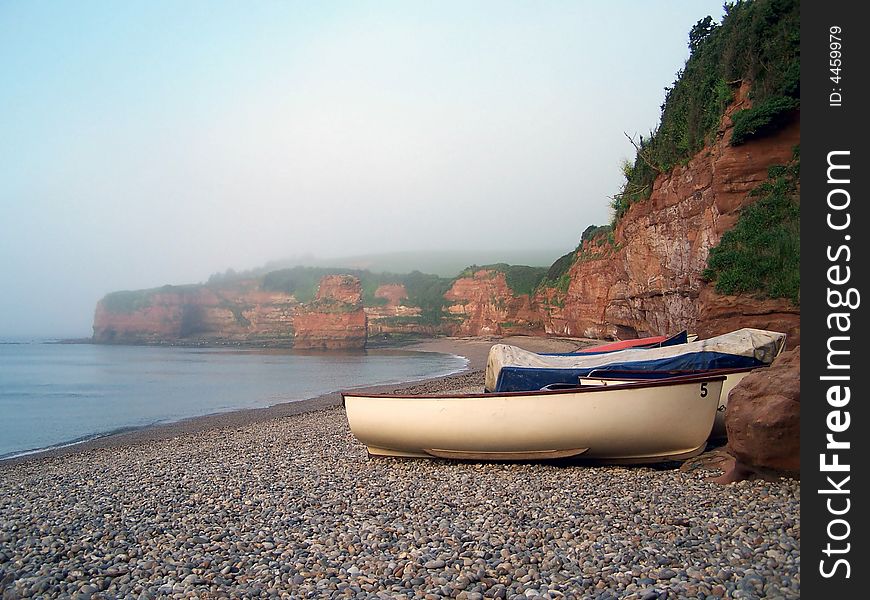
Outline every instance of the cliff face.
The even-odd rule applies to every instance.
[[[217,286],[169,286],[151,291],[111,294],[99,302],[95,311],[93,340],[98,343],[117,343],[146,344],[171,343],[193,344],[204,343],[235,343],[339,348],[363,347],[365,343],[365,315],[362,309],[359,281],[355,278],[338,281],[326,277],[321,283],[317,298],[311,303],[301,304],[293,294],[263,290],[257,280],[245,280]]]
[[[321,279],[315,300],[301,307],[295,318],[294,347],[302,349],[343,349],[364,348],[366,340],[366,315],[363,309],[361,286],[358,278],[348,275],[331,275]]]
[[[452,335],[475,335],[544,334],[543,319],[527,294],[515,296],[507,283],[505,274],[494,270],[482,269],[475,272],[469,277],[462,277],[456,280],[443,297],[451,303],[446,309],[450,318],[445,321],[444,329]]]
[[[596,246],[594,241],[584,243],[579,258],[569,270],[570,282],[567,291],[543,290],[534,298],[543,311],[547,333],[596,337],[628,337],[660,334],[686,329],[706,336],[749,326],[788,332],[791,345],[799,344],[799,310],[786,301],[720,296],[701,278],[710,248],[718,243],[723,233],[736,223],[741,208],[753,200],[747,193],[767,179],[768,166],[788,163],[799,140],[799,124],[797,120],[777,133],[739,146],[729,146],[734,112],[749,106],[748,85],[744,84],[722,119],[715,142],[694,156],[688,163],[656,178],[650,199],[632,205],[614,230],[614,243]]]
[[[293,334],[293,320],[298,303],[292,295],[261,291],[253,281],[241,281],[225,287],[188,286],[180,287],[167,286],[148,293],[140,293],[131,306],[120,308],[112,306],[111,297],[104,298],[97,305],[94,322],[94,341],[101,343],[162,343],[185,339],[193,342],[205,340],[227,342],[279,342],[288,340]]]
[[[403,284],[392,283],[380,285],[375,291],[374,296],[380,304],[364,308],[368,321],[368,337],[387,337],[395,335],[421,335],[428,336],[435,335],[438,330],[434,325],[424,323],[422,319],[422,308],[408,304],[409,296],[406,288]]]

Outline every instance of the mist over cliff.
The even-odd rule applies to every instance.
[[[727,6],[721,23],[709,18],[699,19],[688,33],[690,56],[667,91],[658,127],[634,140],[635,159],[623,161],[623,186],[610,198],[611,221],[583,229],[577,248],[543,266],[516,265],[500,260],[456,267],[460,252],[367,255],[341,259],[342,265],[281,268],[275,263],[250,271],[217,273],[204,284],[109,294],[98,304],[93,339],[104,342],[169,343],[261,343],[303,346],[336,346],[362,347],[370,340],[415,335],[489,335],[520,334],[626,338],[688,329],[708,336],[746,325],[789,332],[792,344],[800,342],[799,272],[799,4],[793,1],[758,0]],[[531,221],[546,214],[530,209],[524,215]],[[343,278],[344,293],[335,292],[335,278]]]

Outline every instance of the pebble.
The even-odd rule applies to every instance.
[[[643,467],[460,462],[371,458],[349,431],[343,408],[337,407],[241,426],[188,433],[172,438],[0,465],[0,588],[4,597],[153,598],[157,597],[336,598],[570,598],[658,600],[689,597],[800,598],[800,481],[747,481],[725,486],[709,483],[703,470],[681,471],[673,466]],[[412,386],[410,394],[462,389],[483,376],[478,372]]]

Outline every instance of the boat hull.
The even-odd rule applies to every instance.
[[[725,369],[717,373],[725,376],[722,386],[719,403],[714,422],[709,438],[713,440],[722,440],[727,438],[727,433],[725,420],[729,395],[731,391],[743,378],[756,369],[750,368],[729,371]],[[580,385],[623,385],[627,383],[648,380],[650,375],[655,375],[655,372],[645,373],[643,377],[634,377],[630,374],[616,375],[605,377],[583,377],[579,378]]]
[[[344,394],[344,402],[350,429],[372,455],[487,460],[540,460],[572,457],[622,463],[658,462],[686,458],[702,452],[713,425],[724,376],[707,376],[571,390],[441,396],[409,396]]]

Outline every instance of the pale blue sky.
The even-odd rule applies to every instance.
[[[322,257],[407,250],[508,248],[552,250],[555,257],[575,247],[585,226],[609,222],[608,197],[621,186],[620,161],[634,154],[623,133],[645,133],[656,125],[664,92],[686,60],[688,29],[707,14],[721,18],[721,1],[605,2],[56,2],[0,0],[0,335],[89,336],[94,303],[108,291],[205,280],[212,272],[256,267],[268,261],[307,253]]]

